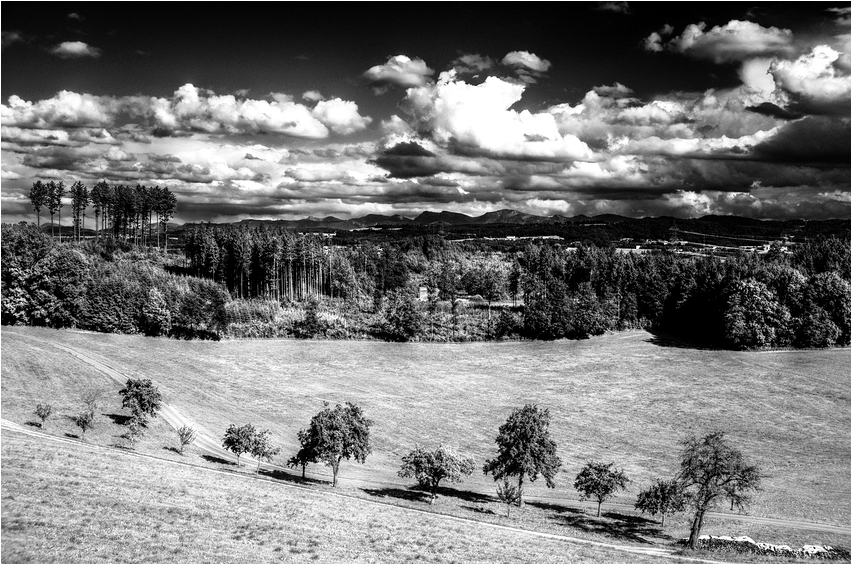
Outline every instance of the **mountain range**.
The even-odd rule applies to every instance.
[[[273,220],[245,219],[235,224],[252,226],[263,225],[291,228],[320,228],[349,230],[376,227],[393,227],[411,225],[454,225],[518,224],[563,223],[615,223],[634,219],[609,213],[591,217],[583,215],[568,217],[560,215],[546,216],[539,216],[508,209],[504,209],[477,216],[470,216],[461,213],[445,211],[437,212],[426,211],[413,218],[397,215],[370,214],[365,216],[346,220],[331,216],[321,218],[312,217],[296,220]]]

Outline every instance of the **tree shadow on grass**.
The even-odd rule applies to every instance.
[[[67,437],[75,439],[80,439],[80,436],[75,434],[69,433],[65,433],[65,437]]]
[[[107,417],[114,423],[118,425],[128,425],[132,419],[132,416],[129,416],[117,414],[101,414]]]
[[[330,481],[310,478],[302,478],[300,474],[289,473],[285,471],[276,469],[261,469],[259,473],[260,475],[290,483],[305,485],[329,485]]]
[[[235,462],[229,461],[219,457],[205,454],[200,456],[206,461],[212,463],[226,465],[235,466],[238,464]]]
[[[544,503],[532,502],[527,502],[528,505],[554,512],[554,518],[557,523],[591,533],[600,534],[623,540],[647,544],[652,544],[656,542],[647,538],[670,540],[675,539],[662,532],[660,524],[647,518],[613,511],[603,512],[600,518],[593,515],[586,514],[583,510]]]
[[[182,455],[182,454],[179,449],[171,446],[164,446],[163,449],[169,451],[173,452],[177,454]]]
[[[383,498],[390,497],[405,500],[423,502],[429,502],[430,496],[428,489],[419,485],[415,485],[406,489],[400,488],[367,488],[361,489],[366,493],[372,496]],[[460,500],[472,503],[480,503],[491,502],[492,500],[489,496],[473,492],[443,487],[439,487],[436,493],[438,497],[454,498]]]
[[[33,421],[27,421],[29,422],[25,422],[24,425],[38,428],[42,429],[42,427],[41,423]]]
[[[493,510],[481,507],[473,506],[463,505],[459,508],[474,512],[480,514],[497,515]]]
[[[718,351],[731,350],[723,346],[724,344],[717,343],[686,335],[677,335],[655,331],[649,331],[652,337],[647,340],[647,342],[661,347],[711,351]]]

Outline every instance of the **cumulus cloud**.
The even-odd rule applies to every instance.
[[[778,87],[791,95],[794,109],[810,113],[849,114],[850,104],[850,90],[852,90],[852,80],[847,72],[841,72],[836,65],[842,54],[827,46],[821,45],[813,48],[810,53],[801,56],[793,61],[777,60],[772,62],[769,71]]]
[[[320,101],[326,99],[319,91],[315,90],[310,90],[303,93],[302,96],[303,99],[308,101],[315,102]]]
[[[482,84],[472,85],[456,79],[455,73],[444,73],[437,84],[408,90],[401,107],[411,116],[417,131],[427,132],[432,141],[461,153],[497,155],[510,158],[567,160],[592,158],[588,147],[573,135],[560,135],[554,116],[546,112],[534,114],[526,110],[518,112],[509,108],[521,99],[525,86],[489,76]]]
[[[63,90],[52,98],[33,103],[22,99],[16,95],[9,96],[8,105],[0,105],[0,115],[5,125],[43,129],[58,127],[94,127],[111,125],[119,109],[119,105],[115,99],[71,92]]]
[[[329,128],[336,133],[343,135],[348,135],[365,129],[373,118],[361,116],[358,111],[358,107],[356,103],[351,101],[345,101],[338,98],[334,98],[329,100],[320,100],[312,111],[312,115]]]
[[[100,57],[102,53],[100,49],[89,45],[87,43],[79,41],[67,41],[59,44],[50,50],[51,53],[63,59],[84,58],[96,58]]]
[[[665,48],[696,58],[712,60],[716,63],[738,62],[757,57],[788,56],[794,53],[793,36],[791,30],[772,27],[766,28],[750,21],[732,20],[723,26],[715,26],[708,31],[704,22],[687,26],[681,35],[674,37],[663,44],[662,33],[654,32],[644,40],[645,48],[650,51],[661,51]]]
[[[386,64],[371,67],[363,75],[376,94],[383,94],[395,86],[405,88],[422,86],[431,81],[430,77],[435,71],[427,66],[423,60],[416,58],[412,59],[404,55],[398,55],[389,58]]]

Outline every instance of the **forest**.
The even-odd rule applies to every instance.
[[[156,245],[132,225],[146,223],[112,219],[107,235],[60,243],[32,224],[3,225],[2,268],[2,324],[25,324],[190,338],[284,337],[445,341],[512,339],[581,339],[611,331],[641,328],[708,346],[741,349],[842,346],[850,343],[850,247],[849,240],[827,236],[797,245],[790,252],[776,242],[766,254],[743,253],[721,257],[683,255],[668,251],[624,254],[612,247],[582,246],[568,249],[560,239],[528,244],[520,251],[496,252],[473,241],[453,242],[433,233],[386,244],[333,245],[328,237],[266,226],[194,226],[185,231],[182,256]]]

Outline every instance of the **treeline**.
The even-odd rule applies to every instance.
[[[322,236],[272,228],[201,226],[187,230],[185,246],[187,278],[168,273],[163,267],[167,256],[146,253],[117,237],[73,246],[56,245],[33,226],[3,226],[3,322],[93,329],[99,331],[181,336],[237,337],[369,338],[402,341],[457,341],[507,339],[580,339],[610,331],[638,328],[695,340],[698,344],[743,349],[781,347],[830,347],[850,343],[850,244],[846,239],[822,238],[795,246],[793,253],[776,244],[764,255],[750,253],[724,257],[683,255],[669,252],[624,253],[610,247],[565,248],[558,242],[528,245],[521,253],[485,252],[473,242],[450,243],[434,233],[384,245],[335,246]]]
[[[36,180],[30,189],[29,198],[37,217],[37,224],[40,228],[40,211],[45,208],[51,216],[51,235],[54,234],[53,218],[57,213],[60,225],[59,239],[61,243],[61,211],[64,205],[63,200],[66,196],[70,197],[75,240],[79,240],[85,228],[86,211],[90,205],[94,208],[96,234],[106,234],[132,241],[138,245],[149,245],[152,239],[151,226],[155,215],[157,228],[156,243],[160,246],[160,225],[166,235],[165,248],[168,242],[167,229],[169,220],[174,214],[177,204],[176,196],[166,187],[155,186],[151,187],[137,184],[135,188],[121,184],[112,186],[105,181],[98,182],[91,190],[80,181],[73,182],[69,190],[63,182]]]
[[[65,328],[71,327],[110,333],[141,333],[154,336],[218,339],[223,333],[226,323],[225,308],[231,297],[221,286],[207,279],[169,274],[158,261],[164,260],[159,253],[148,253],[116,240],[87,241],[81,244],[58,243],[31,224],[2,225],[2,324],[7,325],[19,324]]]
[[[776,242],[767,254],[743,254],[723,257],[682,255],[668,252],[640,254],[618,252],[612,247],[567,249],[558,244],[529,244],[522,253],[482,253],[473,244],[451,243],[433,234],[378,247],[368,243],[354,247],[331,246],[322,236],[295,234],[286,230],[261,227],[197,227],[187,235],[186,255],[195,274],[223,282],[235,297],[286,302],[334,298],[344,302],[325,301],[334,312],[328,319],[349,319],[348,328],[370,326],[358,321],[365,313],[384,313],[384,319],[361,331],[339,332],[329,324],[308,335],[334,337],[383,333],[375,328],[381,325],[393,339],[492,339],[512,336],[530,339],[580,339],[614,330],[641,328],[687,337],[708,345],[736,348],[794,347],[825,347],[850,343],[850,242],[836,238],[821,238],[797,246],[791,254]],[[492,301],[524,302],[519,314],[504,305],[492,318]],[[487,308],[487,316],[471,316],[470,299]],[[424,300],[413,301],[420,286],[426,289]],[[300,335],[295,327],[278,335]],[[251,317],[252,306],[241,309]]]
[[[525,296],[524,331],[529,338],[550,339],[562,337],[581,338],[617,329],[640,327],[675,334],[708,344],[746,349],[770,347],[824,347],[849,344],[850,340],[850,247],[848,241],[832,238],[819,240],[798,246],[792,254],[783,253],[778,245],[765,255],[745,254],[733,257],[693,257],[664,253],[644,254],[618,253],[610,248],[580,248],[572,252],[546,246],[530,246],[519,259],[523,271],[522,284]]]

